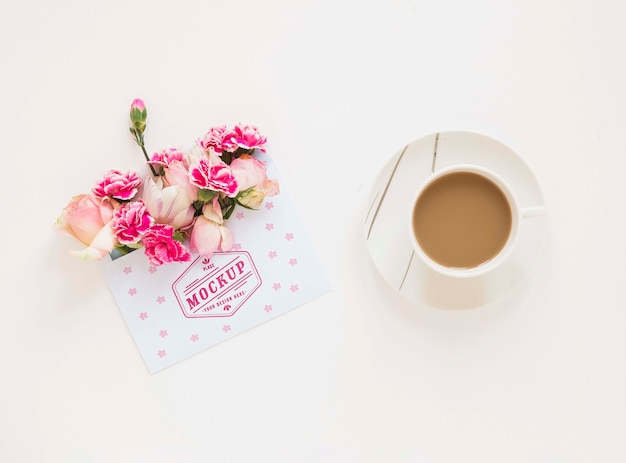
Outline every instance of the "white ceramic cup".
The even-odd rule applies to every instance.
[[[411,203],[411,208],[409,224],[409,233],[415,252],[426,265],[435,271],[446,276],[458,278],[465,278],[479,276],[491,271],[500,266],[510,255],[515,246],[518,235],[520,221],[524,218],[544,214],[545,206],[521,208],[513,190],[505,180],[493,171],[476,165],[463,164],[444,168],[433,173],[418,189]],[[503,192],[511,211],[511,226],[509,236],[501,250],[494,256],[488,260],[474,267],[465,268],[451,267],[444,266],[430,258],[420,245],[415,233],[413,225],[413,217],[416,203],[425,190],[434,182],[447,174],[465,172],[481,175],[495,184]]]

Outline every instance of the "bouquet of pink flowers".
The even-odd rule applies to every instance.
[[[126,254],[142,247],[153,265],[190,260],[190,249],[209,258],[215,251],[229,251],[233,243],[233,235],[225,224],[237,206],[258,210],[265,197],[280,194],[277,180],[267,178],[266,165],[253,156],[256,150],[265,151],[266,138],[253,126],[243,125],[211,127],[190,149],[167,148],[148,156],[143,142],[147,113],[143,100],[137,99],[132,102],[130,113],[131,125],[130,132],[142,150],[153,175],[144,178],[132,171],[111,170],[96,182],[91,192],[73,197],[56,222],[55,227],[80,241],[86,248],[71,253],[84,259],[101,259],[108,254]]]

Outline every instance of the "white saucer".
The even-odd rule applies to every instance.
[[[459,131],[452,131],[432,134],[414,141],[403,148],[387,162],[375,181],[371,190],[365,224],[365,237],[373,262],[385,281],[395,290],[412,302],[436,308],[453,309],[468,309],[484,306],[502,299],[519,285],[529,274],[541,250],[547,224],[545,215],[526,218],[521,221],[516,246],[506,262],[492,272],[477,277],[458,279],[441,275],[432,270],[419,260],[414,253],[409,234],[409,215],[412,208],[411,201],[419,185],[434,172],[445,167],[460,164],[473,164],[493,170],[507,181],[517,196],[521,207],[545,206],[544,198],[536,178],[526,163],[511,149],[499,142],[481,134]]]

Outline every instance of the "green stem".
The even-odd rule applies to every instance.
[[[140,146],[143,152],[145,158],[149,163],[150,159],[147,153],[143,144],[138,145]],[[158,177],[158,175],[156,171],[152,165],[148,163],[154,177]]]

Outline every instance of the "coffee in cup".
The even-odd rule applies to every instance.
[[[505,259],[514,244],[521,212],[513,193],[505,181],[493,172],[478,166],[470,165],[460,165],[443,169],[434,173],[419,189],[416,195],[411,216],[411,237],[415,250],[425,263],[435,270],[446,275],[463,277],[480,275],[492,269]]]

